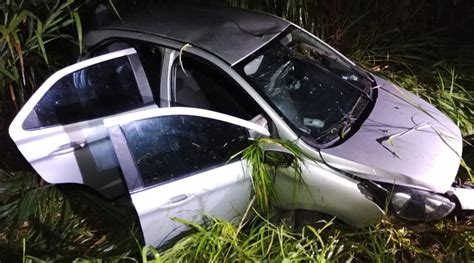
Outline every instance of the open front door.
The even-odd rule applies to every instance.
[[[244,213],[250,201],[252,188],[249,171],[240,157],[230,159],[249,145],[249,131],[257,132],[261,135],[269,135],[267,130],[259,125],[230,116],[210,111],[192,108],[167,108],[105,120],[109,133],[134,205],[139,217],[146,244],[156,246],[161,246],[187,229],[184,225],[173,220],[174,217],[201,223],[204,213],[231,220]]]

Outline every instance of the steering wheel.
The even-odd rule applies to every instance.
[[[294,70],[293,63],[292,61],[287,61],[287,62],[280,66],[271,77],[267,87],[266,88],[266,94],[271,97],[274,97],[282,93],[286,87],[286,83],[282,83],[282,81],[286,81],[287,80],[287,76],[290,72]]]

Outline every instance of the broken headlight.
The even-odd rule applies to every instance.
[[[422,190],[399,186],[395,186],[392,191],[390,201],[392,210],[398,217],[409,220],[416,220],[429,221],[441,219],[450,214],[455,207],[455,203],[451,201],[447,198],[441,195]]]

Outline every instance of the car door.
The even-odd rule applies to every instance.
[[[132,47],[89,59],[75,64],[58,71],[49,78],[45,82],[33,95],[20,111],[10,126],[9,131],[11,137],[23,155],[44,180],[50,183],[76,183],[89,185],[107,196],[112,197],[125,190],[121,181],[121,173],[103,122],[104,117],[120,114],[129,111],[140,111],[147,108],[155,107],[149,86],[136,52]]]
[[[175,107],[130,114],[109,119],[105,121],[133,203],[138,214],[146,245],[162,246],[188,228],[184,225],[172,219],[179,218],[202,224],[203,215],[208,214],[229,220],[235,219],[244,213],[249,204],[252,189],[249,171],[246,163],[238,155],[250,142],[250,133],[268,136],[268,131],[260,125],[227,115],[202,109]]]

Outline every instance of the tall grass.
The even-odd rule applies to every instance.
[[[469,262],[474,258],[474,251],[469,242],[473,238],[472,229],[455,223],[421,224],[406,226],[400,223],[395,224],[385,220],[374,226],[359,230],[350,229],[335,220],[325,221],[314,221],[295,230],[289,228],[280,222],[271,222],[266,217],[258,216],[237,226],[217,218],[209,217],[207,225],[197,225],[191,222],[181,221],[194,229],[194,233],[182,239],[172,247],[161,251],[148,247],[143,247],[143,253],[142,262],[260,262],[264,261],[273,262],[382,262]],[[469,221],[463,223],[469,226]]]
[[[1,38],[0,39],[0,51],[2,63],[0,65],[0,80],[3,85],[1,90],[2,100],[9,98],[15,109],[22,106],[26,96],[36,89],[38,84],[36,81],[38,74],[43,73],[40,68],[49,68],[53,61],[51,61],[52,57],[49,53],[47,47],[49,43],[62,38],[71,40],[81,42],[82,38],[82,31],[81,22],[77,12],[77,8],[73,8],[74,0],[50,2],[45,0],[43,7],[47,7],[47,15],[42,18],[36,11],[27,9],[36,7],[32,2],[16,1],[9,1],[2,5],[1,19],[3,23],[0,27]],[[77,29],[77,36],[73,36],[60,31],[72,25]]]
[[[296,176],[299,180],[303,180],[301,166],[303,162],[303,158],[307,155],[291,142],[280,139],[268,138],[262,137],[254,140],[247,148],[242,151],[242,158],[250,163],[252,171],[250,172],[252,179],[252,183],[257,202],[258,205],[263,212],[268,213],[270,212],[271,202],[275,200],[278,195],[273,185],[273,180],[272,176],[275,167],[269,167],[266,159],[273,158],[273,163],[278,162],[277,155],[272,155],[265,151],[265,145],[273,145],[280,146],[293,156],[293,160],[290,165]]]
[[[338,242],[338,236],[322,237],[325,230],[331,226],[333,222],[318,222],[317,226],[305,226],[301,232],[293,232],[284,225],[272,223],[263,217],[259,216],[245,224],[243,229],[242,225],[236,226],[220,219],[210,217],[207,225],[203,226],[188,222],[183,222],[195,229],[196,233],[184,238],[169,249],[157,254],[155,258],[168,262],[224,262],[245,261],[249,262],[266,261],[286,262],[305,261],[329,262],[337,260],[343,248]]]
[[[60,188],[42,182],[37,174],[24,172],[8,173],[0,170],[0,260],[6,260],[21,257],[22,243],[26,243],[26,254],[31,255],[38,255],[51,259],[73,259],[80,256],[102,257],[110,254],[117,255],[117,251],[126,254],[135,249],[140,236],[139,231],[135,224],[135,215],[128,199],[111,202],[100,197],[96,194],[83,190],[66,186]]]

